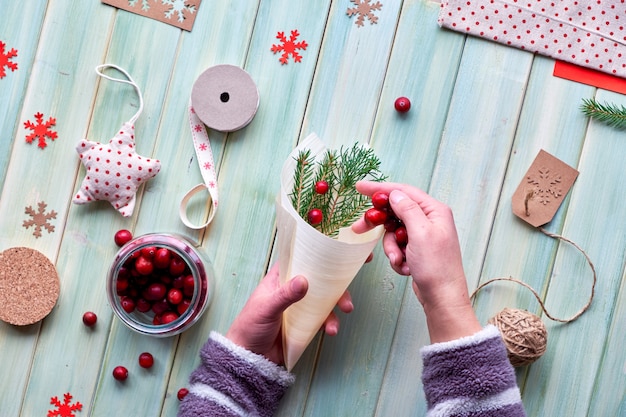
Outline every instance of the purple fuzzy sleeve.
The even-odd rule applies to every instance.
[[[459,416],[476,417],[522,417],[526,415],[522,404],[514,370],[508,359],[506,349],[496,327],[489,325],[479,332],[471,336],[448,342],[439,343],[424,347],[421,351],[424,363],[423,381],[428,407],[427,417]]]
[[[216,332],[211,332],[209,339],[200,351],[201,363],[191,375],[190,380],[189,393],[180,404],[178,417],[239,416],[250,416],[269,417],[273,415],[277,408],[280,400],[286,390],[294,381],[293,375],[272,362],[235,344]]]

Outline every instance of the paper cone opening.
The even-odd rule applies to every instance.
[[[285,282],[298,275],[306,277],[309,283],[307,295],[300,301],[289,307],[283,314],[283,345],[285,364],[289,371],[293,368],[338,301],[358,272],[382,235],[384,229],[380,226],[364,234],[356,234],[349,228],[342,229],[337,239],[330,238],[317,230],[303,220],[293,207],[286,191],[291,189],[295,164],[294,156],[302,149],[310,149],[313,155],[320,155],[325,151],[325,147],[316,135],[310,135],[294,150],[285,164],[281,176],[281,190],[277,200],[277,235],[281,282]]]

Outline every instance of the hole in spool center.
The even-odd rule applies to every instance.
[[[222,94],[221,92],[220,98],[221,102],[225,103],[229,101],[230,97],[228,92],[223,92]]]

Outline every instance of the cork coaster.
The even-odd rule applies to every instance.
[[[59,278],[55,267],[46,256],[36,250],[24,247],[14,247],[0,253],[0,320],[15,325],[27,325],[35,323],[47,316],[55,305],[59,296],[60,288]]]

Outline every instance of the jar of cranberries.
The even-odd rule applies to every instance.
[[[117,253],[109,272],[107,282],[107,294],[109,302],[115,314],[128,327],[143,334],[161,337],[177,335],[197,322],[209,305],[213,289],[214,276],[211,263],[184,237],[171,234],[147,234],[138,237],[124,244]]]

